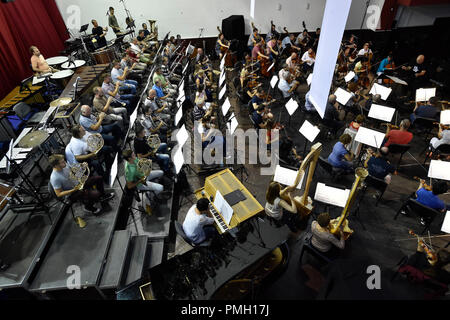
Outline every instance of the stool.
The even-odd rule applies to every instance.
[[[323,261],[329,264],[332,260],[327,257],[321,252],[314,247],[311,242],[312,235],[313,234],[309,233],[307,234],[306,234],[303,241],[303,245],[301,251],[299,259],[299,263],[301,264],[303,255],[305,250],[306,250],[311,254]]]

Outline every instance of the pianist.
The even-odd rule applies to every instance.
[[[191,207],[186,215],[185,219],[183,223],[183,229],[186,235],[193,243],[197,245],[214,237],[217,233],[213,225],[215,221],[209,209],[209,202],[207,198],[202,198],[197,201],[197,203]]]

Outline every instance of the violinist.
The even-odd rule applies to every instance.
[[[438,147],[443,144],[447,144],[450,145],[450,132],[449,128],[441,124],[439,126],[439,131],[437,137],[433,137],[430,141],[430,148],[431,152]]]
[[[300,83],[298,81],[294,80],[293,81],[293,76],[289,71],[287,64],[286,63],[280,71],[278,76],[279,78],[278,88],[282,93],[284,98],[286,98],[290,97],[297,88]]]
[[[389,148],[384,147],[375,152],[370,148],[367,149],[367,157],[364,165],[368,170],[369,174],[374,177],[384,180],[387,184],[391,184],[392,175],[390,174],[394,173],[395,169],[390,163],[387,158],[389,154]]]
[[[295,70],[298,64],[298,57],[297,53],[293,52],[290,57],[286,59],[286,63],[288,66],[290,70]]]
[[[223,33],[220,33],[216,42],[215,51],[218,56],[219,56],[219,59],[222,59],[223,55],[223,53],[227,51],[230,47],[227,40],[224,37]]]
[[[303,70],[305,73],[309,71],[311,71],[312,73],[314,62],[315,64],[315,53],[312,48],[309,48],[303,55],[301,59],[303,63]]]
[[[391,54],[381,61],[379,66],[377,70],[377,75],[379,75],[383,74],[386,70],[391,70],[391,72],[394,68],[392,67],[393,63],[393,57]]]
[[[431,97],[429,100],[428,104],[422,104],[418,102],[417,102],[412,114],[410,116],[411,123],[414,123],[416,117],[431,118],[436,120],[439,115],[440,110],[437,108],[438,98],[436,97]]]
[[[384,146],[389,147],[390,144],[399,144],[404,145],[409,144],[413,137],[412,133],[408,131],[409,128],[411,123],[408,119],[404,119],[400,122],[399,129],[390,130],[392,126],[388,125],[386,131],[385,142],[381,145]]]
[[[372,51],[369,47],[369,43],[365,43],[362,49],[358,52],[357,56],[362,56],[371,57],[373,55]]]
[[[416,201],[428,207],[441,212],[445,213],[450,206],[444,203],[438,196],[438,195],[446,193],[448,189],[448,186],[446,181],[437,180],[433,180],[432,187],[431,185],[431,190],[427,190],[426,185],[424,180],[420,179],[420,183],[418,188],[416,192],[416,197],[417,195]],[[421,221],[422,225],[426,223],[422,217]]]
[[[266,97],[266,95],[264,91],[260,86],[257,90],[257,92],[252,98],[252,105],[254,109],[255,110],[256,110],[261,106],[267,106],[275,100],[268,101],[264,101]],[[270,109],[265,110],[270,112]]]

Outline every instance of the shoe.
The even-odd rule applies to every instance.
[[[401,214],[405,216],[407,215],[407,212],[405,210],[401,210],[400,213]]]
[[[422,217],[420,220],[421,225],[425,225],[426,223],[424,219]]]
[[[94,207],[93,209],[89,209],[85,207],[84,210],[87,213],[89,213],[95,216],[100,214],[101,210],[100,208],[96,208]]]
[[[113,193],[107,193],[100,198],[100,202],[104,202],[112,199],[113,197],[114,199],[115,194]]]

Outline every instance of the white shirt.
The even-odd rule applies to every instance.
[[[306,62],[310,67],[315,61],[316,60],[308,55],[310,54],[306,51],[303,55],[302,57],[302,61]]]
[[[369,48],[367,51],[363,49],[359,50],[358,55],[358,56],[362,56],[366,54],[367,53],[372,53],[371,49]]]
[[[86,141],[87,137],[91,134],[86,132],[85,136],[81,139],[76,138],[72,137],[68,145],[66,146],[65,151],[67,161],[69,165],[77,164],[78,162],[75,157],[75,156],[84,155],[90,153]]]
[[[253,39],[254,41],[254,36],[253,32],[252,32],[249,37],[248,41],[247,46],[254,46]]]
[[[282,91],[283,97],[286,98],[292,95],[292,93],[288,91],[291,89],[292,85],[287,82],[284,78],[280,78],[278,85],[279,90]]]
[[[203,230],[203,226],[210,225],[214,223],[214,219],[207,216],[203,214],[196,214],[196,205],[194,204],[189,210],[187,214],[183,223],[183,229],[187,237],[197,244],[205,240],[205,234]]]
[[[141,48],[137,45],[132,43],[130,43],[130,49],[136,54],[141,54],[142,52]]]
[[[439,146],[443,144],[450,144],[450,130],[443,130],[442,133],[442,139],[436,138],[431,139],[430,143],[432,144],[433,148],[437,148]]]
[[[117,78],[123,75],[123,70],[121,69],[112,68],[111,73],[111,77],[114,84],[117,82],[122,83],[122,81]]]
[[[279,204],[281,200],[278,196],[271,205],[269,202],[266,202],[265,207],[265,211],[267,215],[273,218],[278,220],[281,219],[282,215],[282,208]]]

